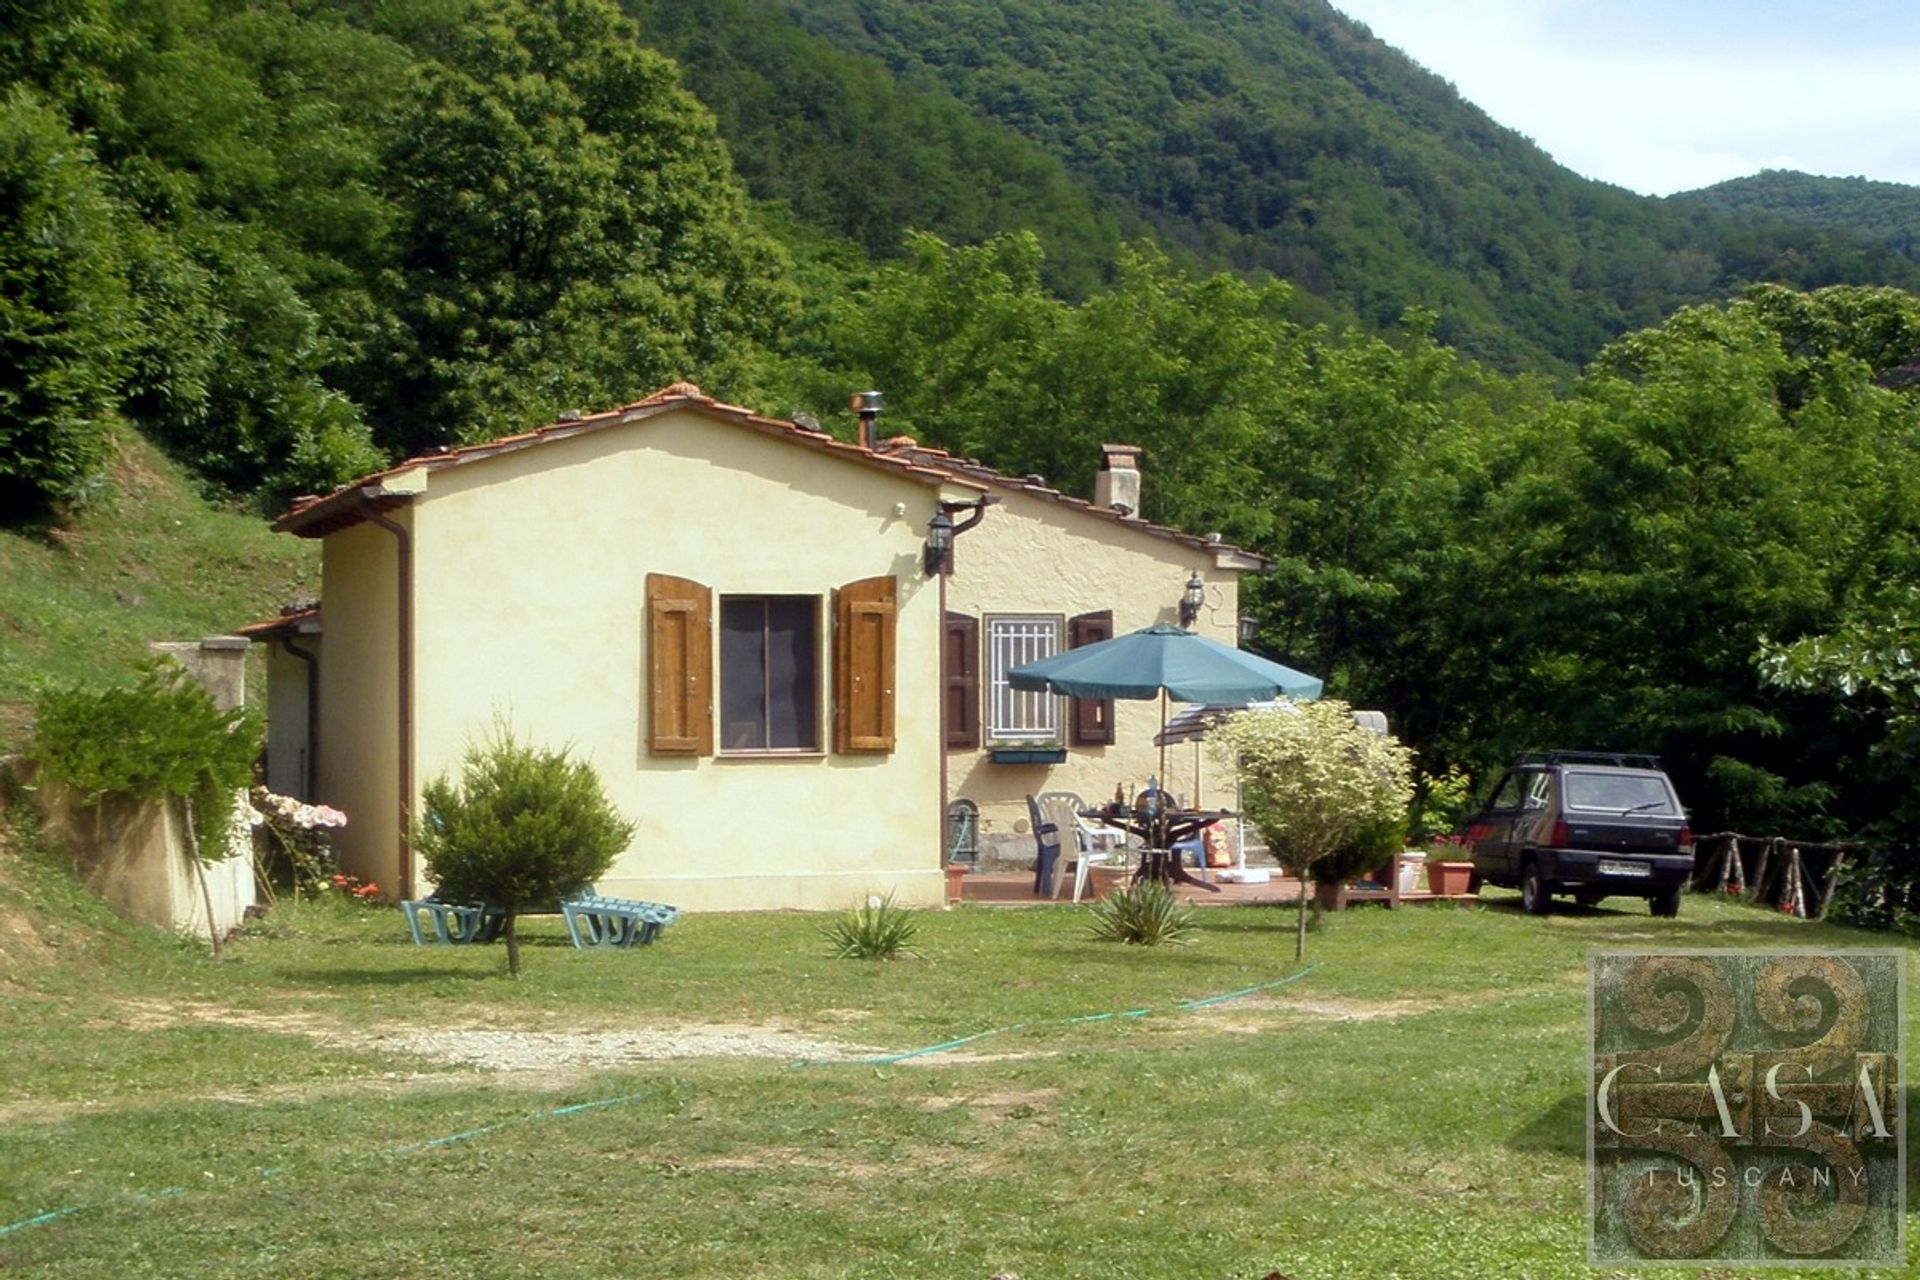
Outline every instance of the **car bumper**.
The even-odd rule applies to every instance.
[[[1694,869],[1694,856],[1689,854],[1606,853],[1583,850],[1542,850],[1546,878],[1571,884],[1602,886],[1622,892],[1644,892],[1669,889],[1690,879]],[[1603,863],[1630,864],[1648,867],[1646,874],[1625,874],[1601,869]]]

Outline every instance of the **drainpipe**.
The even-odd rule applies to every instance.
[[[297,647],[288,636],[283,635],[278,640],[283,651],[302,662],[306,668],[306,722],[307,754],[301,782],[303,793],[301,799],[308,802],[313,800],[316,781],[319,740],[318,711],[318,694],[319,672],[316,653]]]
[[[937,720],[939,763],[939,794],[937,827],[939,856],[936,864],[943,872],[949,860],[947,821],[949,774],[948,717],[948,699],[946,695],[946,659],[948,586],[946,574],[936,575],[939,589],[939,643],[936,648],[936,672],[935,687],[938,691],[940,711]]]
[[[397,543],[398,611],[397,615],[399,844],[398,897],[403,900],[413,899],[413,861],[411,847],[411,806],[413,791],[413,665],[413,555],[409,531],[380,512],[371,499],[377,491],[361,490],[360,511],[369,521],[395,536]]]

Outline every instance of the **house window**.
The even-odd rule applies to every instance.
[[[819,751],[818,598],[812,597],[769,596],[765,597],[723,597],[721,604],[720,670],[721,750],[731,752]]]
[[[1054,694],[1017,691],[1007,682],[1007,671],[1060,652],[1062,624],[1058,617],[1034,616],[1002,616],[987,619],[987,662],[989,679],[988,728],[990,738],[1003,741],[1060,741],[1059,698]]]

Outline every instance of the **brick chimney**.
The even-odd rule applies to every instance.
[[[1095,475],[1093,501],[1095,506],[1115,509],[1127,515],[1139,515],[1141,499],[1141,474],[1139,469],[1140,447],[1126,444],[1103,444],[1101,468]]]

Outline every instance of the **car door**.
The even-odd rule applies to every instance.
[[[1525,783],[1530,771],[1515,769],[1504,775],[1481,810],[1470,822],[1467,835],[1475,865],[1484,879],[1509,882],[1518,874],[1513,861],[1514,826],[1524,815]]]

